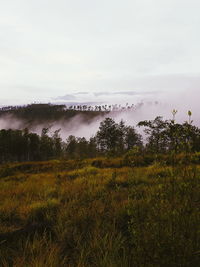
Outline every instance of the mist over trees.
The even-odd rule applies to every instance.
[[[100,124],[100,126],[96,134],[88,140],[84,137],[77,137],[70,135],[66,140],[62,140],[59,129],[50,134],[50,128],[43,128],[41,134],[32,133],[26,128],[23,130],[6,130],[4,129],[0,130],[0,162],[25,161],[30,161],[45,160],[61,158],[73,159],[77,158],[81,159],[107,155],[114,156],[118,156],[123,155],[130,151],[139,151],[145,154],[166,154],[172,152],[178,153],[190,151],[191,152],[200,152],[200,129],[192,124],[191,113],[188,113],[189,117],[188,121],[181,124],[174,121],[174,116],[172,120],[165,120],[161,117],[157,117],[153,120],[149,121],[142,121],[138,123],[138,127],[144,127],[144,139],[133,126],[127,126],[123,120],[117,123],[114,119],[107,117]]]
[[[57,130],[52,134],[50,134],[50,128],[43,128],[41,134],[31,133],[27,128],[23,130],[0,130],[0,162],[11,161],[18,161],[45,160],[57,158],[85,158],[94,157],[98,155],[113,154],[118,155],[127,151],[137,145],[142,146],[141,136],[135,132],[134,127],[126,126],[122,120],[118,125],[112,118],[107,118],[101,122],[100,127],[96,135],[88,140],[84,137],[77,137],[70,135],[65,141],[61,139],[59,132],[61,130]]]
[[[101,120],[106,117],[112,117],[122,113],[134,112],[142,107],[144,103],[138,103],[135,105],[131,104],[130,106],[128,103],[124,106],[119,104],[101,105],[71,104],[67,105],[61,104],[58,105],[54,104],[32,104],[27,105],[23,106],[8,106],[0,108],[0,127],[8,129],[10,123],[12,123],[14,129],[18,129],[23,130],[24,128],[28,128],[35,132],[34,129],[45,127],[49,127],[49,125],[57,125],[59,122],[63,127],[63,124],[73,123],[77,121],[77,117],[83,124],[89,124],[93,122]],[[60,128],[60,126],[57,127]]]
[[[12,120],[19,120],[24,127],[25,128],[33,128],[34,124],[36,126],[39,124],[44,124],[45,126],[59,121],[63,121],[67,122],[71,119],[75,118],[77,115],[81,115],[82,121],[85,123],[87,123],[94,119],[98,117],[104,116],[110,111],[99,108],[95,108],[93,111],[89,106],[85,105],[81,106],[81,105],[68,106],[64,105],[42,104],[32,104],[25,106],[12,106],[4,107],[0,108],[0,118],[4,119],[15,118]]]

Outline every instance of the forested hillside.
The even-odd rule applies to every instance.
[[[27,123],[27,126],[32,124],[31,123],[37,124],[39,123],[54,122],[60,120],[66,120],[66,121],[76,116],[81,114],[83,119],[83,121],[88,122],[92,119],[98,116],[101,116],[105,114],[109,111],[98,106],[92,110],[91,106],[83,105],[70,106],[66,107],[65,105],[41,104],[29,104],[31,105],[23,106],[14,106],[2,107],[0,110],[0,118],[4,117],[8,115],[12,116],[17,119],[22,120]]]

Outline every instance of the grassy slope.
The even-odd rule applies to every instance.
[[[154,165],[144,168],[96,168],[91,166],[91,161],[71,161],[65,162],[55,161],[39,163],[33,163],[15,164],[4,167],[0,180],[0,266],[36,266],[40,267],[69,266],[192,266],[200,266],[200,167],[177,168],[173,170],[169,167]]]

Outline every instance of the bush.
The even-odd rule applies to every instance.
[[[92,161],[91,165],[97,168],[120,168],[124,166],[122,158],[101,158],[103,159],[99,159]]]
[[[125,166],[136,167],[143,166],[147,166],[153,163],[155,159],[154,155],[148,154],[138,155],[134,155],[136,154],[131,152],[133,151],[130,151],[126,153],[123,158],[123,162]]]

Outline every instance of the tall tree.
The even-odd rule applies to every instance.
[[[110,152],[115,152],[117,149],[118,142],[119,136],[119,130],[117,125],[114,120],[110,118],[106,118],[105,120],[100,123],[100,126],[96,136],[97,143],[100,150],[100,151],[105,152],[105,151]]]

